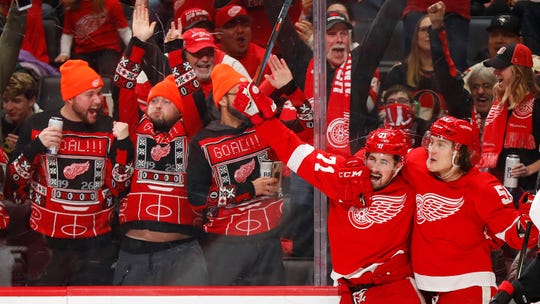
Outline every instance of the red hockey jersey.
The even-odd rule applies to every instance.
[[[426,148],[416,148],[409,153],[402,173],[405,179],[410,182],[416,192],[416,214],[411,245],[411,259],[418,288],[423,290],[445,292],[475,286],[495,286],[495,276],[492,270],[490,255],[491,247],[485,233],[486,229],[490,230],[494,235],[515,248],[520,248],[521,242],[518,236],[516,225],[520,213],[513,207],[511,195],[495,177],[485,172],[479,172],[475,167],[455,181],[443,182],[428,172],[426,165],[427,153]]]

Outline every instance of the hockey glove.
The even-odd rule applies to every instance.
[[[371,196],[373,191],[370,176],[370,172],[361,159],[357,158],[348,158],[345,162],[337,171],[338,177],[338,198],[340,203],[360,208],[367,207],[371,204]]]
[[[494,297],[490,300],[489,304],[505,304],[509,303],[513,298],[517,304],[526,304],[531,303],[530,300],[526,294],[524,289],[518,281],[514,281],[511,283],[505,280],[498,286],[498,291]]]
[[[250,119],[254,125],[258,125],[266,119],[273,117],[277,111],[277,107],[271,98],[265,96],[253,82],[246,84],[243,83],[239,85],[235,100],[233,102],[234,107],[245,115],[250,118]]]

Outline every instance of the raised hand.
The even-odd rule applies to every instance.
[[[179,17],[177,21],[178,27],[176,25],[174,21],[171,21],[171,26],[168,31],[165,37],[164,42],[166,43],[177,39],[181,39],[182,37],[182,29],[181,20]]]
[[[294,78],[284,59],[280,59],[275,55],[271,55],[271,56],[268,62],[268,65],[272,73],[271,75],[264,74],[265,79],[269,81],[272,86],[277,89],[281,88],[291,81]]]
[[[134,10],[132,24],[132,28],[133,36],[136,37],[142,41],[146,41],[154,35],[154,30],[156,25],[156,21],[150,23],[149,19],[148,8],[143,5],[136,5]]]
[[[121,140],[128,137],[129,135],[129,127],[127,123],[116,121],[113,122],[113,127],[112,132],[113,130],[113,135],[119,140]]]
[[[429,6],[427,12],[429,17],[432,24],[432,29],[437,29],[442,27],[444,23],[445,10],[445,6],[444,2],[440,1],[439,1]]]

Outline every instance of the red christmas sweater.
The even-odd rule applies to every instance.
[[[255,196],[255,190],[252,181],[260,177],[260,164],[264,161],[271,160],[270,147],[255,134],[255,130],[246,123],[236,129],[222,124],[218,121],[213,121],[206,127],[196,134],[190,144],[187,179],[189,201],[197,208],[207,210],[207,221],[204,225],[204,230],[211,233],[234,236],[251,236],[272,231],[277,227],[281,219],[283,200],[272,196]]]
[[[374,192],[372,198],[373,202],[369,207],[359,208],[339,203],[340,194],[344,191],[343,183],[339,178],[337,171],[344,163],[346,158],[340,155],[330,154],[303,142],[291,131],[276,119],[270,119],[257,127],[257,134],[269,144],[279,157],[293,171],[326,194],[330,199],[330,206],[328,216],[328,226],[332,263],[334,270],[332,278],[337,279],[341,277],[352,278],[358,277],[364,273],[371,272],[397,254],[408,255],[408,246],[414,211],[414,194],[411,189],[399,175],[387,186],[380,190]]]
[[[521,240],[518,236],[516,224],[520,213],[513,207],[511,195],[497,179],[488,173],[480,172],[475,168],[455,181],[443,182],[429,173],[426,166],[427,152],[425,148],[416,148],[407,155],[406,164],[402,172],[403,176],[414,187],[416,194],[416,212],[411,245],[411,259],[418,289],[439,292],[450,291],[475,286],[495,286],[495,276],[492,270],[490,255],[491,249],[490,242],[486,237],[485,230],[489,229],[496,237],[504,241],[514,248],[521,249]]]
[[[127,21],[123,12],[123,8],[118,0],[105,0],[105,9],[101,12],[97,13],[93,11],[91,5],[93,1],[81,1],[81,5],[79,9],[75,10],[66,10],[64,17],[64,23],[63,34],[73,35],[74,41],[74,53],[87,53],[105,49],[111,49],[121,53],[121,41],[117,30],[128,27]]]
[[[187,167],[188,145],[188,138],[198,131],[202,125],[192,92],[197,94],[198,104],[204,104],[204,97],[196,80],[191,66],[183,63],[180,48],[169,52],[169,59],[178,88],[183,100],[183,117],[168,131],[156,132],[153,124],[149,118],[143,114],[139,121],[138,126],[132,136],[136,144],[136,150],[134,172],[131,184],[130,193],[122,200],[119,217],[121,223],[132,228],[166,232],[177,232],[194,235],[196,226],[200,226],[201,220],[200,212],[196,212],[188,202],[185,181]],[[116,69],[115,83],[119,90],[119,110],[120,120],[133,124],[136,118],[144,112],[137,108],[136,80],[141,71],[141,64],[144,53],[144,42],[133,37]]]
[[[16,149],[12,154],[17,157],[8,164],[6,186],[3,192],[7,198],[19,203],[25,203],[28,198],[33,206],[29,222],[32,229],[49,237],[65,239],[78,239],[94,237],[110,232],[114,208],[114,197],[125,191],[133,172],[132,161],[133,147],[129,139],[116,140],[112,133],[113,119],[107,116],[99,116],[97,122],[91,125],[63,119],[62,141],[57,155],[46,154],[46,149],[38,138],[39,133],[48,126],[48,121],[51,116],[62,117],[59,109],[54,111],[38,113],[29,118],[20,133]]]

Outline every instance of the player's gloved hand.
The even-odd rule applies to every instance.
[[[371,198],[373,190],[370,178],[370,171],[361,159],[353,157],[346,160],[342,166],[338,168],[337,172],[338,176],[338,194],[339,202],[346,205],[350,205],[361,208],[364,207],[368,207],[371,203]]]
[[[526,232],[527,223],[531,222],[532,226],[528,242],[528,246],[533,246],[537,244],[538,240],[538,236],[539,232],[537,227],[533,223],[532,225],[531,219],[529,215],[532,203],[534,199],[535,195],[529,192],[524,192],[519,201],[518,207],[520,215],[519,222],[519,228],[520,238]]]
[[[528,215],[530,211],[532,203],[534,199],[535,195],[529,192],[524,192],[520,198],[519,200],[518,207],[521,215],[522,214],[526,214]]]
[[[246,84],[243,83],[239,85],[237,93],[232,105],[238,110],[248,117],[249,117],[253,124],[257,125],[261,123],[266,119],[273,117],[277,111],[277,107],[271,98],[265,96],[253,82]]]
[[[499,286],[497,292],[494,297],[490,300],[489,304],[505,304],[509,303],[513,298],[517,304],[526,304],[531,303],[530,298],[529,298],[520,282],[515,280],[516,281],[511,282],[504,280]]]
[[[6,229],[8,227],[10,218],[9,217],[8,213],[5,207],[1,202],[0,205],[0,230]]]

